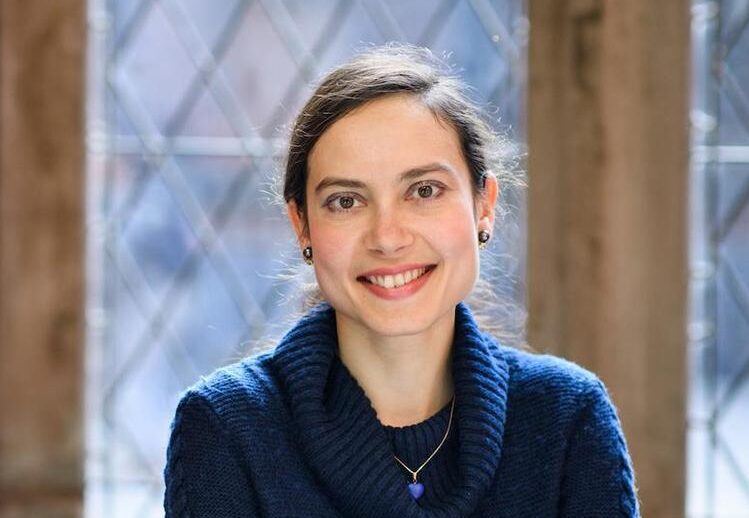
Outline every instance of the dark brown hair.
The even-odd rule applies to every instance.
[[[454,75],[450,66],[427,49],[403,44],[390,44],[368,49],[324,77],[293,123],[290,133],[288,150],[283,167],[282,195],[286,202],[294,200],[306,227],[306,187],[308,176],[308,158],[317,141],[330,126],[347,114],[369,102],[390,95],[413,95],[432,111],[439,121],[450,125],[457,133],[472,179],[474,195],[478,197],[484,188],[485,174],[495,174],[500,186],[500,193],[523,185],[522,173],[511,166],[508,157],[509,143],[496,134],[486,116],[487,112],[472,101],[468,87]],[[496,275],[493,284],[479,279],[468,301],[483,328],[505,343],[521,345],[525,315],[524,309],[506,294],[514,288],[512,279]],[[317,284],[307,284],[304,288],[303,308],[307,309],[324,300]],[[501,201],[499,215],[505,215],[507,208]],[[496,279],[503,279],[501,287]],[[491,252],[484,251],[483,257]]]
[[[402,44],[391,44],[368,50],[330,72],[318,86],[297,117],[292,127],[284,169],[283,196],[286,202],[294,200],[302,216],[306,216],[306,186],[308,174],[308,157],[319,138],[332,124],[357,108],[373,100],[389,95],[402,94],[415,96],[442,121],[452,126],[459,136],[463,154],[471,172],[474,194],[478,195],[484,186],[484,177],[490,171],[497,176],[501,184],[508,180],[504,166],[500,164],[497,156],[499,140],[484,117],[482,111],[471,101],[464,83],[452,75],[449,66],[431,53],[428,49]]]

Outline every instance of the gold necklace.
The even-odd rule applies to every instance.
[[[424,494],[424,485],[417,480],[418,473],[427,465],[440,449],[446,440],[450,431],[455,403],[455,395],[452,400],[447,428],[444,436],[436,448],[428,458],[415,470],[410,469],[405,463],[394,454],[395,460],[409,472],[413,478],[413,482],[408,484],[408,488],[409,492],[414,499],[417,500]]]

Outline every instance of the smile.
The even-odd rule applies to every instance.
[[[397,272],[374,271],[359,277],[358,279],[371,292],[380,298],[391,299],[397,299],[409,296],[417,292],[426,282],[437,265],[428,265],[424,266],[411,268]]]
[[[366,277],[366,280],[371,283],[387,289],[390,289],[400,287],[413,281],[420,277],[427,271],[426,267],[406,271],[395,275],[371,276]]]

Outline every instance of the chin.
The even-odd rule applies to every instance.
[[[373,304],[369,304],[365,301],[361,304],[354,304],[350,302],[341,304],[328,298],[329,302],[336,312],[339,319],[343,318],[367,334],[371,333],[385,337],[391,337],[417,334],[426,330],[435,323],[439,316],[435,311],[424,308],[418,308],[414,311],[410,311],[399,308],[386,309]]]
[[[394,320],[375,319],[361,323],[372,332],[384,337],[390,337],[416,335],[428,329],[433,322],[422,322],[415,320],[405,320],[401,317]]]
[[[390,337],[416,335],[428,331],[450,313],[458,302],[445,306],[431,307],[427,304],[420,304],[415,306],[395,306],[388,310],[374,306],[362,307],[355,316],[351,315],[358,323],[371,332],[384,337]]]

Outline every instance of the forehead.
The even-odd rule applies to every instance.
[[[404,170],[429,163],[440,162],[445,163],[457,171],[464,171],[467,179],[468,169],[462,153],[459,137],[451,125],[440,119],[413,95],[391,95],[367,103],[338,120],[325,131],[314,146],[308,158],[308,181],[321,178],[327,175],[344,175],[350,177],[381,177],[400,174]]]

